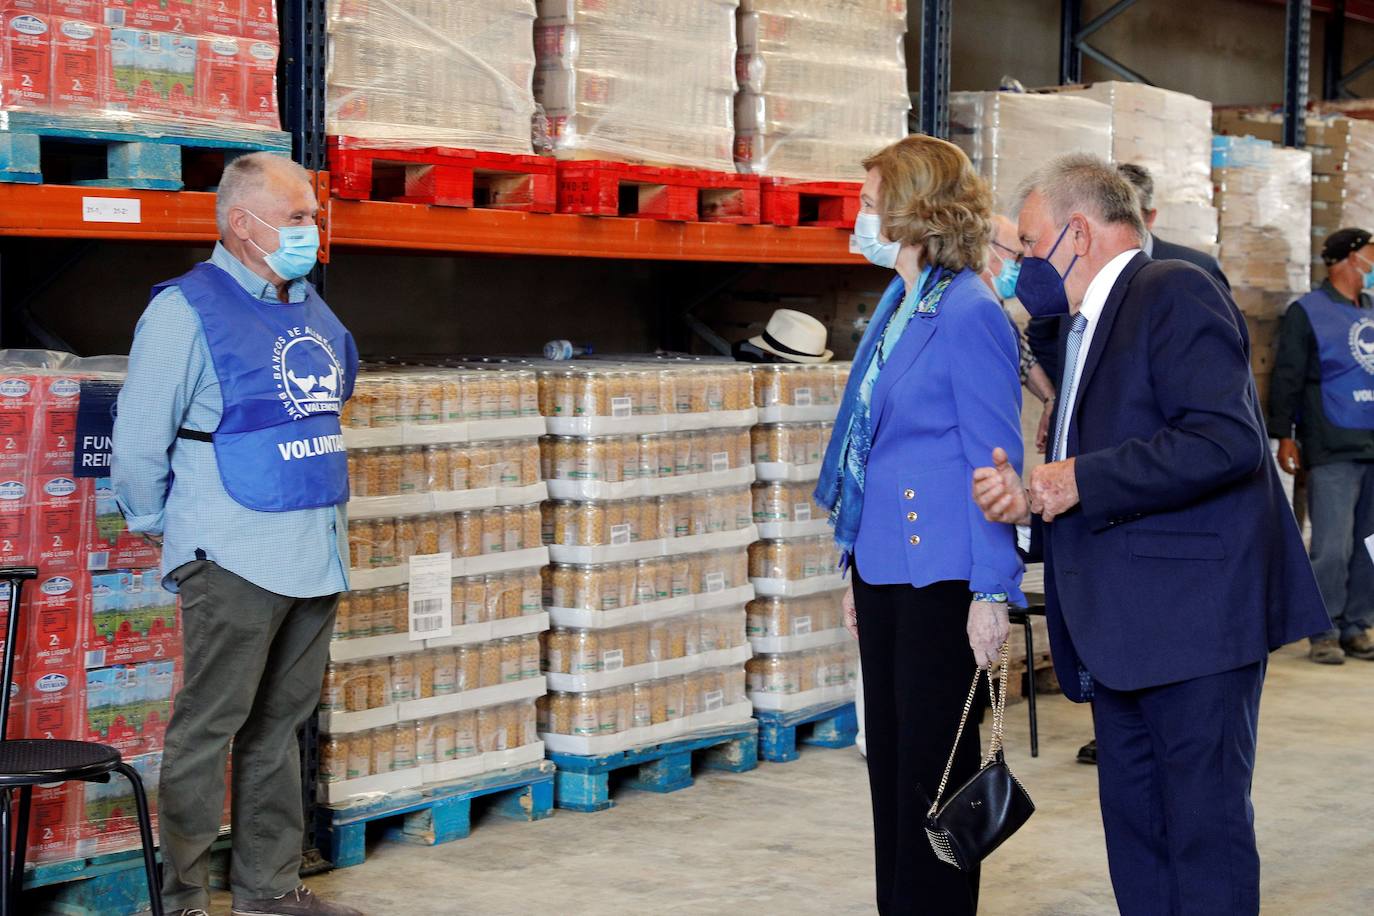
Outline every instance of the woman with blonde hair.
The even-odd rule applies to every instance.
[[[992,226],[991,193],[962,151],[941,139],[912,135],[869,157],[855,237],[867,259],[896,273],[860,343],[816,491],[817,501],[826,508],[853,578],[845,600],[847,621],[858,637],[864,677],[867,755],[874,819],[878,910],[884,914],[969,914],[977,909],[978,873],[961,871],[936,859],[924,832],[925,811],[937,791],[975,668],[993,663],[1008,632],[1007,602],[1024,600],[1019,588],[1022,569],[1012,527],[988,522],[970,497],[973,469],[988,464],[994,447],[1021,442],[1018,344],[995,297],[980,278]],[[958,787],[981,765],[977,727],[966,728],[956,753],[949,786]],[[1020,448],[1010,459],[1020,468]]]

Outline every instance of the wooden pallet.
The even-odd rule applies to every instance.
[[[24,883],[25,893],[16,912],[50,912],[81,916],[117,916],[145,911],[148,906],[148,891],[141,848],[85,858],[26,866]],[[227,887],[230,838],[222,835],[211,847],[211,885],[216,888]]]
[[[585,757],[552,753],[548,755],[557,767],[556,807],[585,812],[604,811],[616,804],[611,797],[611,776],[618,771],[635,767],[636,773],[620,782],[623,787],[659,793],[675,792],[693,785],[693,755],[703,768],[739,773],[756,769],[758,761],[758,733],[754,726],[701,737],[684,739],[639,749],[598,756]]]
[[[828,703],[788,713],[761,711],[755,713],[760,725],[759,754],[762,759],[772,762],[788,762],[800,758],[798,743],[827,748],[842,748],[854,746],[858,731],[858,722],[854,702]]]
[[[558,212],[591,216],[639,218],[687,222],[714,222],[736,224],[758,224],[761,216],[761,201],[758,178],[751,176],[692,169],[652,166],[602,160],[592,161],[562,161],[558,167]]]
[[[1048,650],[1036,651],[1034,665],[1028,666],[1026,659],[1015,659],[1010,663],[1008,675],[1008,703],[1013,704],[1023,701],[1028,694],[1027,673],[1029,667],[1032,676],[1036,678],[1037,693],[1041,694],[1058,692],[1057,680],[1054,680],[1053,664]]]
[[[441,147],[406,149],[369,149],[353,145],[363,141],[331,137],[328,152],[332,194],[343,199],[390,201],[464,208],[510,210],[541,213],[553,213],[557,204],[556,161],[544,157]]]
[[[21,112],[8,112],[8,128],[0,133],[0,182],[39,184],[43,183],[146,190],[202,190],[215,188],[226,163],[248,152],[267,151],[290,156],[290,135],[275,131],[226,130],[224,136],[168,135],[102,128],[94,119],[72,119]]]
[[[364,863],[368,825],[380,824],[387,840],[431,846],[465,838],[471,833],[473,800],[491,798],[491,809],[496,815],[515,820],[534,821],[550,817],[553,809],[554,777],[552,765],[543,763],[507,769],[456,782],[382,796],[364,805],[343,808],[319,807],[316,812],[321,852],[337,869]]]
[[[781,226],[805,226],[839,228],[847,229],[852,227],[859,213],[861,184],[856,182],[813,182],[765,177],[761,179],[761,221],[766,224]]]

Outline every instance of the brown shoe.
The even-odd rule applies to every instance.
[[[329,903],[317,897],[306,886],[302,885],[295,890],[274,898],[252,901],[234,902],[232,909],[233,916],[364,916],[359,910],[342,905]]]
[[[1345,654],[1338,639],[1327,637],[1310,640],[1309,659],[1315,663],[1325,665],[1340,665],[1345,663]]]
[[[1374,661],[1374,641],[1366,631],[1347,639],[1340,639],[1340,646],[1348,657],[1357,659]]]

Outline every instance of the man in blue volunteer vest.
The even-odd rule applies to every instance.
[[[1347,227],[1332,234],[1324,243],[1322,255],[1330,273],[1322,286],[1294,302],[1283,318],[1271,384],[1268,426],[1270,435],[1279,440],[1279,465],[1291,475],[1306,468],[1312,536],[1309,556],[1334,626],[1331,631],[1311,639],[1310,658],[1320,664],[1342,664],[1347,657],[1374,661],[1374,643],[1368,631],[1374,624],[1374,565],[1363,541],[1374,533],[1374,305],[1369,292],[1374,285],[1374,242],[1369,231]]]
[[[318,702],[339,595],[348,589],[345,507],[349,481],[338,413],[352,391],[359,359],[351,336],[304,277],[315,264],[319,242],[313,185],[302,167],[265,152],[241,157],[224,169],[215,213],[221,238],[209,260],[158,287],[138,324],[114,430],[113,485],[130,529],[162,540],[164,585],[182,596],[185,676],[167,733],[159,789],[164,905],[169,913],[203,916],[209,911],[209,852],[220,826],[231,740],[233,845],[230,879],[236,916],[358,916],[358,911],[316,898],[299,880],[303,819],[296,732]]]

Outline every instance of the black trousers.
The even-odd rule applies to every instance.
[[[867,757],[873,808],[878,911],[885,916],[916,914],[959,916],[977,912],[979,872],[963,872],[936,859],[923,828],[927,809],[937,790],[953,742],[976,665],[966,633],[970,593],[967,581],[942,582],[918,589],[910,585],[868,585],[859,575],[856,563],[853,578],[863,676]],[[979,770],[981,755],[976,712],[970,718],[954,762],[947,795]]]

